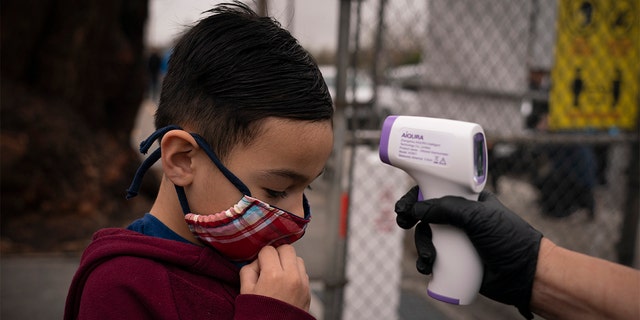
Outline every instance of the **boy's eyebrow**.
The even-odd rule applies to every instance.
[[[263,171],[263,175],[275,175],[283,177],[288,178],[295,181],[302,182],[308,181],[310,177],[292,170],[286,169],[273,169],[271,170],[267,170]],[[323,169],[317,176],[312,179],[314,179],[320,176],[324,171],[324,167]]]

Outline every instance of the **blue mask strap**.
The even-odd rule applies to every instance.
[[[175,185],[175,187],[180,204],[183,211],[185,215],[191,212],[187,199],[186,194],[183,187]]]
[[[205,152],[223,174],[237,189],[245,195],[250,196],[252,195],[248,187],[237,177],[223,165],[206,141],[200,136],[194,133],[190,133],[195,139],[198,144]]]
[[[156,162],[160,159],[161,155],[161,149],[157,148],[151,155],[145,159],[136,172],[136,173],[130,186],[127,191],[126,199],[130,199],[138,195],[139,190],[141,186],[143,176],[153,165]],[[172,130],[181,129],[179,126],[172,125],[157,130],[146,139],[140,143],[139,150],[142,154],[146,154],[155,141],[156,140],[161,137],[167,132]]]
[[[227,179],[241,192],[245,195],[252,196],[247,186],[222,164],[222,163],[205,140],[200,136],[194,133],[190,133],[194,138],[198,144],[205,152]],[[161,157],[161,148],[158,148],[144,161],[138,169],[130,186],[127,190],[126,199],[134,198],[138,193],[141,186],[143,176]],[[171,130],[181,130],[180,126],[171,125],[159,129],[149,136],[148,138],[141,142],[139,149],[142,154],[146,154],[155,141]],[[189,213],[190,211],[185,192],[183,187],[179,186],[175,186],[179,201],[185,214]]]
[[[213,162],[216,166],[231,183],[240,191],[245,195],[252,196],[248,188],[245,184],[230,171],[226,168],[215,154],[206,141],[200,136],[194,133],[190,133],[194,138],[198,144],[205,152]],[[185,215],[191,212],[183,186],[175,186],[175,187],[180,204]]]
[[[309,203],[305,194],[303,194],[303,204],[304,218],[306,219],[310,219],[311,215],[311,211]]]
[[[139,147],[139,151],[143,154],[146,154],[155,141],[163,136],[168,132],[174,130],[181,130],[181,127],[180,127],[176,125],[171,125],[164,127],[157,130],[153,133],[146,139],[141,142]]]
[[[161,156],[161,152],[160,148],[156,149],[140,166],[137,170],[132,182],[130,186],[127,190],[126,199],[130,199],[138,195],[139,190],[141,186],[143,176],[149,168],[153,166],[154,163],[158,161]]]

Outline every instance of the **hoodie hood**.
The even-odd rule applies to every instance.
[[[240,288],[239,268],[231,263],[211,248],[148,236],[134,231],[123,229],[110,228],[101,230],[94,234],[92,241],[82,255],[79,267],[72,281],[65,308],[74,315],[79,309],[80,301],[86,280],[93,270],[101,264],[114,258],[124,256],[136,257],[153,260],[162,264],[182,269],[191,273],[214,279],[229,286]]]

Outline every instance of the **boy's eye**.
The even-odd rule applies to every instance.
[[[269,197],[274,198],[285,198],[287,195],[286,191],[277,191],[269,189],[265,189],[265,190],[269,196]]]

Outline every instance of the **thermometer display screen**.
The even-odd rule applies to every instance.
[[[487,162],[486,164],[486,149],[484,135],[481,133],[477,133],[474,137],[474,161],[475,177],[477,178],[477,182],[483,182],[484,180]]]

